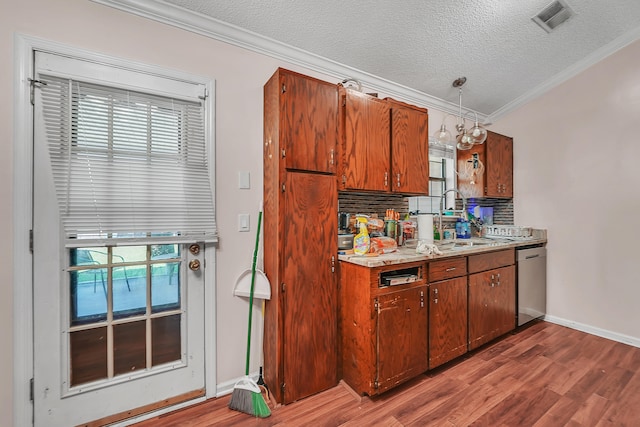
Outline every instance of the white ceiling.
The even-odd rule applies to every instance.
[[[342,76],[359,78],[366,88],[369,82],[393,82],[447,103],[458,104],[458,90],[452,87],[453,80],[461,76],[468,77],[463,89],[463,105],[493,119],[561,82],[609,54],[640,37],[640,0],[564,0],[576,14],[550,34],[530,20],[552,0],[308,0],[167,0],[163,1],[137,0],[93,0],[105,3],[152,3],[165,7],[164,14],[179,13],[174,20],[166,16],[165,21],[196,23],[201,29],[208,22],[232,24],[224,37],[241,38],[245,44],[278,43],[278,51],[291,47],[292,52],[313,54],[314,63],[325,62],[324,68],[330,69],[340,65],[348,72]]]

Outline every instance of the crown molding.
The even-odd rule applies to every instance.
[[[486,123],[494,123],[500,118],[517,109],[542,95],[557,86],[576,76],[582,72],[628,45],[640,39],[640,27],[624,34],[561,72],[536,87],[532,90],[526,93],[487,116]]]
[[[205,15],[187,10],[160,0],[91,0],[94,2],[172,26],[280,60],[306,68],[332,77],[341,81],[347,78],[358,79],[368,90],[381,92],[395,98],[399,98],[410,103],[452,114],[458,114],[458,105],[396,83],[391,81],[286,44]],[[478,113],[478,117],[481,122],[485,121],[485,115]]]

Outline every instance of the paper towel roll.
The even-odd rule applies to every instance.
[[[433,242],[434,238],[433,227],[433,215],[429,214],[422,214],[417,216],[417,223],[418,239]]]

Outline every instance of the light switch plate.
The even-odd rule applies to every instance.
[[[239,214],[238,217],[238,231],[241,232],[246,232],[250,231],[250,215],[248,214]]]
[[[239,179],[238,184],[239,189],[250,189],[250,172],[246,171],[239,171],[238,175]]]

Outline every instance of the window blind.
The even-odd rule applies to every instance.
[[[41,73],[42,107],[54,183],[63,229],[67,239],[89,238],[99,239],[130,238],[149,236],[173,236],[200,241],[216,240],[216,227],[205,136],[204,109],[201,103],[112,87]]]

